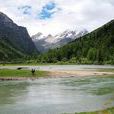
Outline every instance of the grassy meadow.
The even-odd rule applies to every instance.
[[[19,70],[15,69],[17,70],[9,69],[1,69],[0,72],[0,77],[43,77],[47,75],[47,72],[45,71],[40,71],[36,70],[34,74],[34,76],[31,71],[32,70]]]

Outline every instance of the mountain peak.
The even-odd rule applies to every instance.
[[[47,37],[53,37],[50,33]]]
[[[0,13],[0,22],[4,23],[2,22],[7,23],[13,23],[13,22],[8,16],[1,12]]]
[[[32,54],[33,52],[37,52],[37,50],[33,42],[28,33],[27,29],[24,27],[19,26],[12,21],[8,16],[3,13],[0,12],[0,42],[5,40],[10,43],[10,45],[14,47],[14,49],[16,49],[25,54]],[[8,53],[10,53],[9,51]]]
[[[57,48],[55,47],[60,47],[78,38],[82,36],[83,36],[89,32],[85,29],[84,30],[78,31],[69,30],[65,30],[65,31],[54,36],[50,34],[47,36],[43,36],[43,34],[39,34],[39,33],[33,36],[32,37],[33,40],[38,50],[40,50],[40,52],[44,52],[49,50],[50,49]]]

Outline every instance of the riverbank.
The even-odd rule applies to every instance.
[[[54,71],[50,71],[49,73],[50,77],[83,77],[87,76],[85,77],[90,76],[100,76],[113,75],[114,77],[114,70],[108,71],[110,70],[106,70],[106,72],[103,68],[103,70],[79,70],[73,71],[75,70],[71,71],[64,71],[66,70],[62,71],[57,71],[59,70]]]
[[[109,108],[105,110],[101,110],[101,111],[95,111],[95,112],[81,112],[81,113],[74,113],[74,114],[114,114],[114,108]],[[68,114],[68,113],[64,113],[64,114]],[[72,114],[73,114],[73,113]]]
[[[47,71],[42,71],[36,70],[34,74],[32,74],[31,70],[25,70],[11,69],[0,69],[0,80],[23,80],[32,79],[30,80],[38,79],[40,77],[46,77],[48,73]]]
[[[56,78],[71,77],[81,77],[96,76],[110,76],[108,75],[114,76],[114,69],[92,69],[76,70],[54,70],[44,71],[36,70],[34,76],[31,71],[32,70],[27,70],[21,69],[23,70],[15,69],[1,69],[0,72],[0,80],[4,81],[5,80],[27,80],[29,79],[34,80],[39,78],[42,77],[47,78],[45,77]]]

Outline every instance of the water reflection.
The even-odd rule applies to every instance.
[[[4,82],[1,81],[0,84],[0,106],[2,106],[6,104],[13,104],[17,102],[18,97],[22,96],[26,94],[26,90],[29,85],[29,83],[27,82],[18,82],[20,81],[14,82],[10,81],[6,82],[8,81]]]
[[[0,82],[0,113],[17,114],[25,114],[23,113],[32,114],[56,114],[67,112],[74,112],[87,111],[91,111],[103,109],[105,108],[114,106],[114,78],[110,77],[107,78],[103,77],[91,77],[75,78],[71,77],[73,78],[56,78],[50,79],[52,78],[46,79],[41,79],[33,81],[21,81],[17,82],[17,81],[4,82]]]

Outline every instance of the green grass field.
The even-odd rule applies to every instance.
[[[97,69],[98,71],[103,72],[114,72],[114,69],[110,68],[112,69]]]
[[[13,70],[5,69],[1,69],[0,72],[0,77],[42,77],[47,76],[47,72],[45,71],[35,71],[35,73],[33,76],[30,70]]]
[[[74,114],[114,114],[114,108],[111,108],[106,110],[93,112],[88,112],[76,113]]]
[[[114,108],[110,108],[105,110],[93,112],[87,112],[75,113],[63,113],[66,114],[114,114]]]

